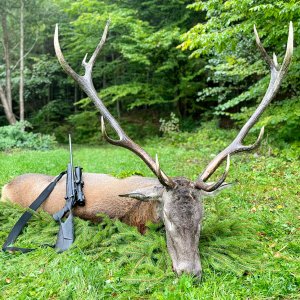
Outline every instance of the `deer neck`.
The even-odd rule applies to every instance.
[[[136,226],[141,234],[145,233],[146,229],[146,224],[150,222],[154,223],[158,223],[161,220],[159,212],[159,206],[157,201],[145,202],[140,201],[136,201],[136,202],[130,211],[122,218],[121,217],[121,221],[127,224],[132,226]]]

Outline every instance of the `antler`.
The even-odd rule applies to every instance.
[[[261,42],[255,26],[254,27],[254,32],[258,48],[264,60],[266,61],[270,68],[271,74],[270,82],[267,91],[258,107],[240,131],[231,144],[221,152],[210,162],[206,168],[198,178],[195,184],[196,187],[207,191],[211,191],[219,187],[225,179],[228,172],[229,164],[229,155],[232,154],[244,151],[249,151],[254,149],[258,146],[262,139],[264,131],[264,127],[262,127],[259,135],[255,143],[251,145],[243,145],[243,141],[249,131],[257,121],[268,105],[275,96],[279,88],[283,78],[287,71],[291,61],[293,52],[293,27],[292,22],[290,22],[287,46],[285,56],[281,66],[278,64],[276,55],[273,53],[273,59],[268,55]],[[211,176],[226,157],[228,158],[226,171],[217,183],[213,185],[206,184],[205,181]]]
[[[104,45],[107,35],[110,21],[107,21],[102,37],[99,43],[89,61],[87,63],[87,53],[82,62],[85,72],[83,76],[78,75],[70,66],[66,61],[61,50],[58,37],[58,25],[56,25],[54,39],[54,44],[56,55],[62,67],[65,71],[68,74],[76,81],[94,103],[99,110],[102,116],[101,123],[102,132],[105,138],[109,143],[126,148],[139,156],[143,160],[164,186],[170,187],[174,187],[175,183],[160,169],[158,160],[154,161],[149,154],[129,138],[112,115],[110,113],[105,106],[102,101],[98,96],[92,81],[92,70],[97,56]],[[108,137],[105,130],[104,120],[105,118],[119,136],[119,140],[115,140]]]

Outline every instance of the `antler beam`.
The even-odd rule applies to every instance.
[[[172,179],[167,176],[159,167],[158,160],[154,161],[150,155],[143,149],[129,138],[120,126],[116,120],[107,109],[98,95],[94,87],[92,79],[92,70],[96,59],[106,40],[107,35],[110,22],[108,21],[106,25],[101,39],[89,61],[87,63],[87,53],[82,62],[85,72],[83,76],[78,75],[70,66],[65,59],[60,47],[58,35],[58,25],[56,25],[54,39],[54,44],[56,55],[62,67],[65,71],[68,74],[75,80],[93,102],[99,110],[102,116],[101,121],[101,126],[104,137],[109,143],[129,149],[131,151],[140,157],[157,177],[163,186],[172,187],[176,186]],[[119,136],[119,140],[114,140],[108,137],[105,130],[104,120],[105,118]]]
[[[231,154],[232,154],[244,151],[249,151],[254,149],[258,146],[262,139],[264,131],[264,127],[262,127],[258,138],[254,144],[250,145],[243,145],[243,141],[251,128],[252,128],[273,98],[274,98],[286,73],[291,62],[293,51],[293,26],[291,21],[289,27],[289,31],[286,51],[282,66],[279,65],[275,54],[273,54],[273,59],[268,55],[261,42],[255,26],[254,27],[254,32],[258,48],[263,58],[269,66],[271,74],[270,82],[267,90],[261,102],[255,111],[240,131],[232,143],[215,157],[208,165],[198,178],[195,184],[198,189],[208,188],[205,182],[216,170],[223,161]],[[225,180],[227,173],[226,171],[218,182]],[[215,186],[209,188],[215,188]]]

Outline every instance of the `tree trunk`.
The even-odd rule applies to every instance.
[[[2,11],[1,16],[1,22],[3,38],[2,43],[3,41],[4,56],[6,75],[6,85],[5,90],[0,84],[0,96],[1,102],[3,106],[6,117],[10,125],[16,123],[16,119],[12,109],[12,103],[11,82],[10,57],[9,52],[9,42],[7,24],[7,20],[6,13],[3,9]]]
[[[11,77],[10,63],[9,44],[9,39],[7,25],[7,17],[5,11],[3,11],[2,14],[1,18],[2,23],[3,37],[4,56],[6,71],[6,97],[8,106],[11,111],[12,111],[12,96]]]
[[[10,125],[16,123],[16,119],[13,113],[8,104],[8,102],[4,91],[1,85],[0,86],[0,97],[2,104],[3,105],[5,114],[7,119]]]
[[[20,75],[19,94],[20,116],[20,121],[24,121],[25,108],[24,105],[24,1],[20,0]]]

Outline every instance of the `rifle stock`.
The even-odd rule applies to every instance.
[[[69,248],[72,244],[74,241],[74,234],[73,219],[73,215],[71,211],[70,211],[69,215],[65,221],[63,222],[60,221],[60,225],[57,240],[55,246],[55,248],[59,251],[57,252],[62,252],[69,249]]]

